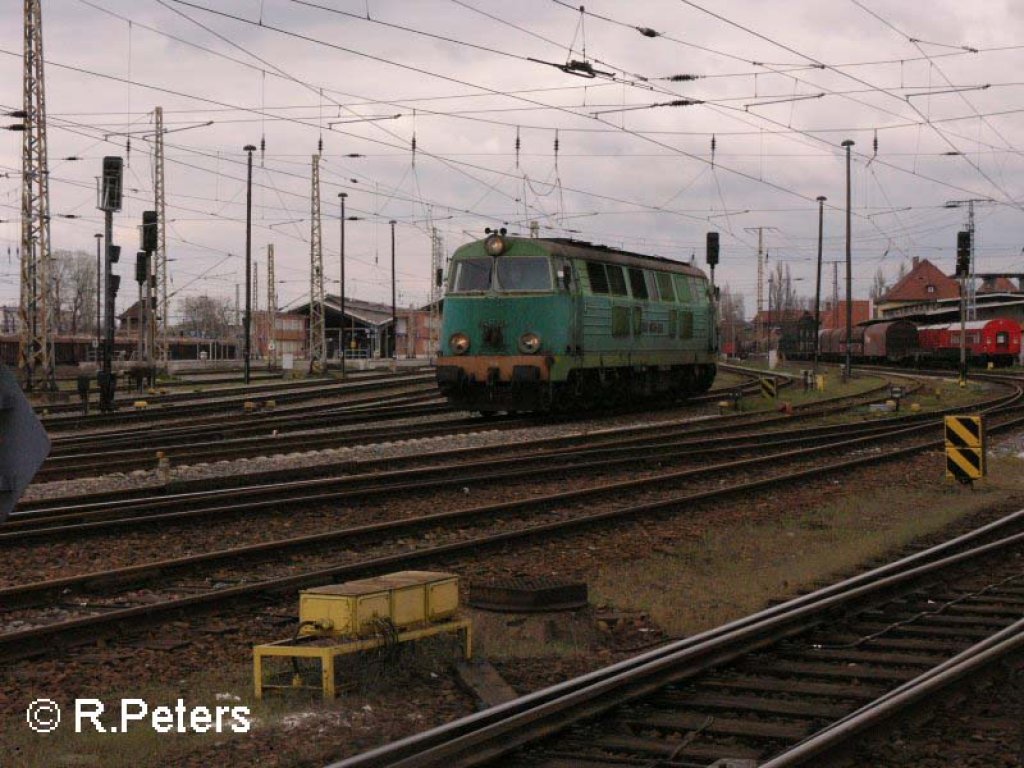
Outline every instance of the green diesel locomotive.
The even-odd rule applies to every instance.
[[[459,248],[451,258],[436,379],[442,392],[455,407],[489,413],[500,411],[556,411],[612,407],[641,399],[673,400],[708,391],[715,377],[718,340],[713,290],[703,272],[690,265],[573,240],[509,237],[502,231]]]

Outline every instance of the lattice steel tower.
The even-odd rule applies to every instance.
[[[312,159],[311,225],[310,316],[309,345],[309,372],[322,372],[326,370],[326,339],[324,299],[324,285],[320,197],[319,154],[313,154]]]
[[[440,348],[440,303],[443,296],[443,278],[444,250],[443,241],[437,227],[431,227],[431,239],[432,249],[430,305],[429,346],[429,355],[432,357],[436,356]]]
[[[268,366],[273,369],[277,364],[276,325],[277,302],[274,258],[274,244],[267,244],[267,332]]]
[[[170,310],[168,302],[168,283],[167,270],[168,258],[166,242],[165,175],[163,111],[159,106],[155,108],[154,165],[154,207],[157,214],[157,247],[153,269],[156,285],[152,294],[158,305],[156,310],[159,340],[159,359],[162,367],[166,367],[168,359],[168,330]]]
[[[20,316],[19,365],[23,370],[25,388],[30,391],[38,382],[46,390],[55,391],[51,290],[51,255],[44,71],[41,0],[24,0],[24,31],[23,122]]]

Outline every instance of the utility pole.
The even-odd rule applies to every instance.
[[[21,328],[19,338],[19,366],[23,369],[25,389],[30,392],[38,381],[45,391],[55,391],[51,290],[51,255],[48,164],[41,1],[37,0],[24,0],[23,108],[11,115],[22,119],[23,123],[13,128],[22,130],[22,199],[21,222],[20,303]]]
[[[277,361],[276,334],[276,319],[277,303],[274,258],[274,244],[267,244],[267,309],[268,331],[268,367],[272,369],[276,367]]]
[[[828,199],[824,196],[818,196],[817,200],[819,204],[819,223],[816,278],[815,309],[815,330],[814,351],[813,370],[817,374],[820,351],[820,305],[823,246],[823,204]]]
[[[391,283],[392,327],[392,371],[397,372],[397,322],[396,299],[395,242],[395,230],[396,220],[390,220],[391,238]]]
[[[841,145],[846,149],[846,302],[846,349],[844,375],[844,380],[849,378],[852,373],[852,239],[851,198],[851,148],[855,142],[851,140],[844,140]]]
[[[95,338],[96,361],[98,364],[100,357],[100,351],[102,340],[101,301],[103,287],[102,278],[102,258],[101,245],[103,238],[103,233],[97,233],[93,236],[96,238],[96,253],[97,257],[96,276],[96,340]]]
[[[763,227],[758,227],[757,277],[757,312],[760,313],[764,307],[763,295],[764,285],[764,269],[763,246]]]
[[[443,295],[443,272],[444,250],[442,238],[437,227],[432,227],[431,234],[431,256],[432,260],[431,269],[431,279],[429,329],[429,347],[431,359],[437,354],[440,348],[440,306]],[[531,222],[531,238],[536,238],[539,232],[539,227],[533,227],[538,222]]]
[[[346,311],[345,290],[345,205],[347,193],[341,191],[338,195],[340,203],[340,291],[341,331],[339,337],[339,353],[341,377],[343,380],[346,375],[346,357],[345,334]]]
[[[163,113],[162,107],[158,106],[155,110],[154,162],[154,207],[157,217],[157,238],[155,255],[152,266],[154,300],[158,302],[156,314],[159,331],[159,359],[162,367],[166,370],[169,358],[168,331],[170,310],[168,302],[168,258],[166,240],[165,167]]]
[[[840,262],[837,260],[831,262],[833,266],[833,281],[832,285],[833,305],[833,328],[838,329],[838,310],[839,294],[838,271],[838,266]]]
[[[757,270],[757,316],[761,316],[765,308],[764,295],[764,281],[765,255],[763,239],[763,234],[764,230],[773,230],[777,228],[771,227],[757,226],[759,227],[746,227],[743,231],[752,232],[756,231],[758,235]],[[763,333],[763,320],[762,322],[761,332]]]
[[[243,149],[247,154],[247,186],[246,209],[246,250],[245,254],[246,276],[245,308],[244,323],[244,383],[249,385],[251,378],[251,329],[252,307],[252,270],[251,245],[252,223],[252,173],[253,153],[257,148],[252,144],[246,145]]]
[[[324,286],[320,197],[319,154],[314,154],[312,158],[311,195],[311,226],[310,249],[311,257],[310,282],[309,373],[321,373],[326,371],[326,339],[324,297]]]

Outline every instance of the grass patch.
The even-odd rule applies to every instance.
[[[740,522],[710,526],[698,537],[659,547],[657,553],[631,562],[613,564],[591,582],[592,600],[622,610],[648,611],[655,623],[671,635],[690,635],[762,609],[772,600],[794,596],[799,590],[821,582],[834,581],[863,562],[884,555],[923,536],[935,532],[966,515],[1005,501],[1012,492],[1024,490],[1020,459],[993,459],[990,463],[990,477],[973,492],[941,481],[937,471],[935,491],[895,492],[881,488],[811,509],[794,509],[777,519],[755,523]]]

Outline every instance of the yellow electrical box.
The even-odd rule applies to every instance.
[[[452,574],[441,572],[419,571],[404,571],[392,575],[394,576],[419,580],[424,586],[424,616],[427,621],[436,621],[453,616],[458,609],[459,595],[459,582],[458,577]]]
[[[457,612],[459,598],[458,577],[448,573],[424,571],[403,571],[376,577],[305,590],[300,593],[300,622],[311,622],[303,626],[299,634],[360,635],[370,634],[375,631],[374,619],[386,619],[399,628],[441,620],[452,616]]]
[[[301,591],[300,595],[299,622],[330,623],[325,634],[338,635],[361,635],[372,633],[374,618],[390,618],[391,602],[388,588],[372,578]],[[317,630],[314,626],[307,624],[300,631],[300,635],[315,634],[324,634],[323,630]]]

